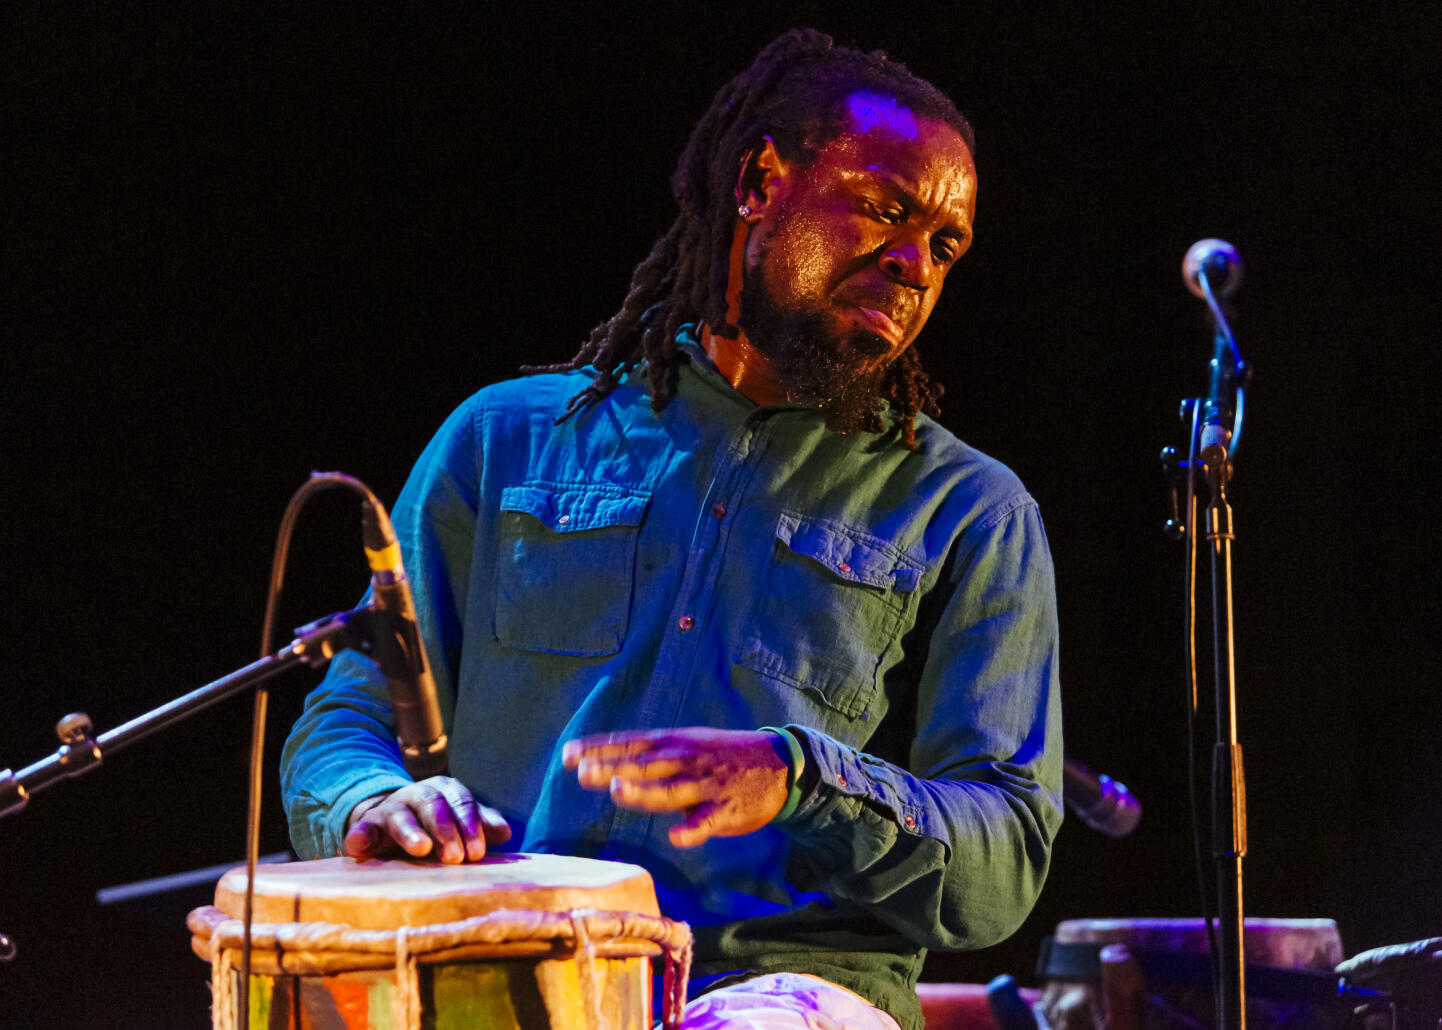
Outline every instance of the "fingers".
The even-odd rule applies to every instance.
[[[592,789],[607,789],[614,778],[655,780],[702,773],[708,764],[707,756],[667,749],[644,752],[636,756],[620,756],[613,758],[596,757],[588,755],[580,759],[576,767],[580,785]]]
[[[509,826],[499,812],[479,804],[464,785],[451,777],[434,777],[397,790],[364,808],[358,804],[344,843],[345,853],[356,858],[376,857],[398,849],[417,859],[433,853],[444,863],[481,860],[488,844],[505,843],[511,836]]]
[[[609,789],[612,800],[621,807],[650,812],[667,812],[684,810],[711,800],[717,795],[718,787],[715,781],[708,778],[685,777],[649,779],[634,779],[617,776],[609,781]]]
[[[427,800],[416,813],[424,830],[439,846],[438,854],[443,863],[453,864],[468,860],[477,861],[485,855],[485,841],[480,832],[479,805],[467,789],[457,781],[448,779],[443,782],[422,781],[429,789]],[[416,854],[403,841],[402,845],[410,854]]]
[[[394,821],[391,809],[378,805],[354,820],[344,839],[344,852],[347,856],[359,859],[375,858],[390,854],[401,848],[418,856],[430,851],[431,840],[422,833],[420,841],[414,838],[412,830]]]
[[[512,832],[510,825],[502,814],[488,806],[480,805],[479,809],[484,840],[486,844],[500,844],[508,842],[511,838]]]
[[[390,838],[412,857],[423,857],[431,852],[434,846],[432,836],[422,829],[415,813],[408,807],[388,808],[383,804],[376,811],[385,813],[381,825]],[[442,859],[447,857],[442,850]],[[451,861],[458,861],[452,856]]]
[[[565,742],[562,750],[563,766],[569,770],[576,769],[583,758],[602,760],[614,760],[644,753],[664,743],[669,735],[664,731],[625,731],[612,733],[589,735]]]
[[[789,764],[777,751],[772,734],[762,731],[739,731],[702,727],[686,727],[662,731],[625,732],[589,736],[566,743],[562,763],[575,770],[581,787],[609,790],[612,801],[621,808],[654,813],[680,812],[685,818],[669,832],[676,847],[694,847],[712,838],[749,834],[767,825],[784,806],[788,792]]]

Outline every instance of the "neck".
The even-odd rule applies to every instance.
[[[701,340],[702,347],[720,371],[735,389],[760,406],[784,403],[791,398],[780,382],[770,359],[750,342],[745,333],[739,331],[735,339],[715,334],[709,325],[703,325]],[[749,234],[748,222],[738,218],[733,227],[733,236],[729,256],[728,281],[726,296],[727,321],[734,325],[738,322],[746,245]]]
[[[788,393],[780,383],[770,359],[753,345],[742,332],[734,339],[716,334],[708,325],[703,327],[701,342],[703,348],[721,373],[735,389],[760,406],[785,403],[790,399]]]

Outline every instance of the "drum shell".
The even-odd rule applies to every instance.
[[[552,1027],[590,1026],[577,964],[568,956],[553,959],[495,958],[422,963],[418,972],[422,1030],[548,1030]],[[394,1018],[396,982],[395,967],[320,975],[294,975],[252,972],[250,1002],[250,1026],[255,1030],[403,1030]],[[601,1027],[607,1030],[648,1030],[652,1025],[650,961],[643,957],[599,959],[596,964]],[[232,998],[238,998],[239,969],[231,968]]]
[[[397,999],[413,990],[422,1028],[493,1026],[507,1030],[595,1024],[616,1030],[643,1030],[652,1026],[650,958],[663,948],[643,935],[660,920],[649,875],[637,866],[553,856],[501,855],[476,865],[336,860],[261,866],[257,874],[249,1025],[274,1030],[405,1030],[417,1015]],[[190,913],[194,948],[201,957],[214,960],[229,989],[216,988],[222,1006],[239,998],[239,915],[243,908],[244,870],[232,870],[217,884],[216,905]],[[409,978],[396,956],[398,924],[416,960]]]

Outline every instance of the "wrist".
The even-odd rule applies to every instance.
[[[760,729],[773,735],[773,744],[779,758],[787,764],[787,795],[781,808],[770,822],[774,824],[783,822],[793,814],[802,799],[803,793],[801,782],[805,767],[805,754],[799,741],[793,733],[783,728],[767,726]]]

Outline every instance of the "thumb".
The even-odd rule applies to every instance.
[[[708,801],[700,804],[689,811],[685,819],[669,830],[669,839],[673,846],[680,848],[690,848],[702,844],[714,835],[716,822],[720,809],[720,804],[715,801]]]
[[[380,828],[362,818],[355,823],[347,833],[344,840],[344,851],[346,855],[356,858],[363,858],[368,857],[374,853]]]

